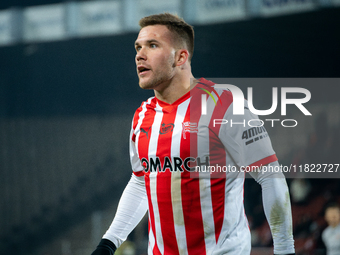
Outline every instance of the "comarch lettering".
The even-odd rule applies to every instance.
[[[182,172],[185,170],[189,172],[194,172],[197,166],[202,167],[200,166],[204,166],[208,167],[210,165],[210,161],[209,156],[204,156],[206,157],[198,157],[196,158],[192,157],[188,157],[183,160],[182,158],[178,157],[172,157],[171,159],[168,157],[164,157],[164,161],[162,165],[161,163],[161,159],[158,157],[153,157],[149,159],[143,158],[141,159],[141,163],[143,167],[145,172],[164,172],[168,170],[168,171],[173,172],[177,171]]]

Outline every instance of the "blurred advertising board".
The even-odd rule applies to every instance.
[[[180,0],[160,0],[156,1],[150,0],[124,0],[124,14],[125,12],[124,21],[125,25],[128,30],[139,30],[138,21],[142,18],[149,15],[167,12],[181,16],[183,16],[181,12],[181,4],[182,4]]]
[[[291,14],[301,12],[310,11],[316,9],[317,5],[316,1],[312,0],[260,0],[262,1],[256,0],[249,0],[249,8],[252,15],[259,16],[274,16],[278,15]]]
[[[12,11],[8,10],[3,10],[5,11],[0,11],[0,45],[7,45],[13,43],[15,39],[13,36],[12,29],[12,18],[13,14]]]
[[[192,7],[196,9],[193,19],[195,23],[200,24],[205,24],[221,22],[237,20],[243,19],[247,17],[246,8],[246,0],[198,0],[194,6],[194,0],[192,6],[187,6],[187,9]]]
[[[25,42],[38,41],[48,41],[61,40],[66,38],[66,32],[65,5],[61,4],[56,4],[52,5],[48,5],[32,7],[25,8],[23,11],[23,38]]]
[[[102,35],[113,34],[122,31],[121,16],[121,2],[115,1],[92,1],[90,2],[83,2],[78,4],[77,26],[78,30],[76,34],[83,36]]]

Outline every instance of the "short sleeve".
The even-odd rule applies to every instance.
[[[130,133],[129,144],[130,160],[132,168],[134,174],[139,177],[144,175],[143,167],[141,164],[138,154],[135,141],[136,135],[133,127],[133,123],[132,122],[132,127]]]
[[[245,99],[245,104],[244,115],[233,115],[233,103],[231,103],[224,116],[224,121],[219,131],[219,137],[227,151],[239,167],[256,166],[266,165],[277,160],[277,158],[274,151],[268,134],[264,126],[264,122],[259,119],[258,116],[250,112],[247,101]]]

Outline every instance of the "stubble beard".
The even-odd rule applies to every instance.
[[[142,82],[140,76],[139,79],[139,86],[143,89],[156,89],[162,85],[163,84],[167,84],[173,77],[173,69],[176,67],[174,59],[170,58],[172,59],[169,59],[168,66],[167,70],[164,71],[160,70],[154,72],[154,70],[150,70],[151,74],[148,74],[152,77],[149,77],[147,81],[143,82]]]
[[[169,75],[165,75],[161,73],[157,75],[154,76],[156,77],[150,77],[150,79],[144,82],[140,79],[139,84],[139,86],[143,89],[155,89],[161,85],[162,84],[169,80]],[[152,75],[154,75],[153,73]]]

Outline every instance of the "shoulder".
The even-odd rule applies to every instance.
[[[219,104],[222,105],[224,101],[224,103],[229,103],[233,101],[233,96],[232,91],[227,87],[231,85],[221,84],[216,84],[213,82],[209,80],[203,79],[205,78],[200,78],[195,88],[196,92],[198,92],[197,94],[202,95],[200,94],[205,94],[215,102],[215,105],[219,100]]]
[[[335,229],[337,230],[335,231],[340,233],[340,222]]]
[[[328,238],[330,231],[330,227],[329,226],[325,229],[324,230],[322,233],[322,237],[324,240]]]
[[[229,93],[231,94],[232,90],[231,92],[230,87],[235,87],[234,85],[224,84],[218,84],[204,78],[200,78],[199,80],[198,78],[198,82],[196,87],[202,90],[205,89],[209,90],[207,91],[212,91],[216,93],[216,91],[220,92],[225,92],[229,94]]]
[[[135,114],[135,116],[139,114],[140,112],[145,111],[149,108],[151,108],[155,106],[156,104],[156,99],[155,97],[151,97],[149,98],[145,101],[142,102],[140,106],[136,109]]]
[[[144,108],[149,105],[154,104],[155,104],[156,100],[155,96],[151,97],[141,103],[141,105],[136,109],[135,113],[142,111],[143,109]]]
[[[144,101],[143,101],[139,107],[136,110],[134,114],[132,123],[133,129],[135,128],[139,120],[139,119],[144,118],[146,112],[150,109],[154,108],[156,104],[156,99],[155,97],[151,97]]]

